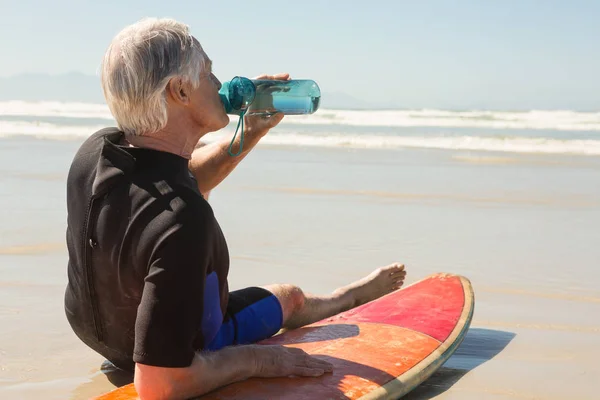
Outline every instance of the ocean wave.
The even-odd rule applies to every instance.
[[[539,111],[517,112],[482,111],[470,111],[460,112],[456,111],[428,110],[411,111],[406,110],[368,111],[329,110],[321,110],[314,114],[306,116],[295,116],[284,119],[284,123],[327,125],[368,126],[379,127],[441,127],[503,129],[581,131],[600,131],[600,113],[567,111]]]
[[[319,136],[295,134],[270,134],[261,139],[263,143],[272,145],[361,148],[376,149],[393,149],[410,148],[483,151],[520,153],[555,154],[592,155],[600,155],[600,140],[564,140],[540,138],[515,137],[511,138],[466,136],[389,136],[365,135],[357,136],[338,135]]]
[[[0,102],[0,116],[20,116],[43,117],[85,118],[89,118],[114,120],[107,105],[103,104],[83,103],[72,103],[44,101],[38,102],[12,101]]]
[[[522,129],[576,131],[600,131],[600,112],[552,111],[537,110],[522,112],[496,111],[461,111],[427,110],[337,110],[321,109],[314,114],[302,116],[288,116],[281,124],[288,125],[300,124],[305,125],[327,125],[387,127],[442,127],[498,129]],[[48,102],[0,101],[0,116],[56,117],[75,118],[90,118],[114,120],[106,104]],[[232,116],[232,120],[237,118]]]
[[[354,135],[335,133],[313,132],[309,134],[272,132],[260,140],[265,144],[275,146],[286,146],[381,149],[397,149],[408,148],[462,150],[525,153],[589,155],[596,156],[600,155],[600,140],[576,139],[570,139],[566,140],[540,137],[506,136],[464,136],[414,135],[393,136],[368,133]],[[66,126],[47,123],[42,123],[18,121],[13,122],[0,120],[0,136],[14,136],[25,135],[51,139],[79,139],[87,137],[105,126]],[[206,136],[206,141],[213,141],[223,137],[232,137],[234,129],[230,126],[219,133]]]
[[[4,121],[0,120],[0,137],[4,136],[20,136],[22,135],[40,137],[38,138],[61,139],[84,138],[89,136],[96,131],[106,126],[98,126],[82,125],[78,126],[72,125],[67,126],[41,122],[9,121]]]

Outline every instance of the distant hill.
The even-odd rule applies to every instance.
[[[0,101],[14,100],[33,101],[52,101],[75,102],[105,103],[101,88],[99,77],[74,72],[60,75],[25,74],[9,77],[0,77]],[[321,107],[325,108],[350,109],[361,109],[376,108],[376,105],[360,100],[343,93],[323,93]]]

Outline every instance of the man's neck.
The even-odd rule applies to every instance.
[[[136,147],[145,148],[172,153],[187,159],[191,159],[191,155],[195,148],[199,140],[204,134],[201,133],[195,134],[183,131],[175,131],[166,126],[165,128],[155,133],[142,135],[125,135],[125,139],[129,145]]]

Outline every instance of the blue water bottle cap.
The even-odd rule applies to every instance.
[[[253,82],[248,78],[236,76],[231,81],[229,85],[229,103],[234,110],[242,111],[248,108],[255,98],[256,94],[256,88]]]

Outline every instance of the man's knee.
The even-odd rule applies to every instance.
[[[274,285],[267,287],[278,299],[282,307],[284,322],[290,318],[290,317],[304,308],[305,301],[306,299],[302,289],[297,286],[289,284],[282,284],[278,285]]]
[[[300,287],[289,284],[284,285],[289,301],[290,301],[293,312],[297,312],[304,308],[304,304],[306,299],[304,293]]]

